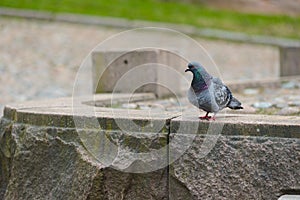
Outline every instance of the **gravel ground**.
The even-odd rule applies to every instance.
[[[88,53],[99,43],[109,37],[124,30],[89,25],[44,21],[19,19],[2,17],[0,20],[0,107],[1,114],[4,105],[13,102],[20,102],[35,99],[53,98],[58,97],[71,96],[76,73],[81,63]],[[278,61],[278,48],[260,45],[236,43],[221,41],[207,40],[196,38],[197,41],[207,50],[218,66],[224,80],[245,80],[277,77],[279,64]]]

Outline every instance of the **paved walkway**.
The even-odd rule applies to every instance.
[[[70,23],[30,20],[1,17],[0,23],[0,112],[4,105],[10,102],[19,102],[36,99],[52,98],[72,95],[72,90],[77,71],[81,63],[87,54],[99,43],[109,37],[124,30],[116,28],[111,28],[96,26]],[[220,41],[195,38],[208,52],[216,63],[224,80],[241,80],[258,79],[278,76],[278,48],[267,46]]]

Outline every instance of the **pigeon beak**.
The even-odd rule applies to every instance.
[[[191,69],[186,69],[185,72],[191,71]]]

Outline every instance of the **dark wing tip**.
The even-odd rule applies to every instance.
[[[232,106],[228,105],[229,108],[234,110],[243,109],[245,109],[241,106]]]
[[[231,100],[227,106],[232,109],[236,110],[239,109],[244,109],[241,104],[241,102],[236,99],[236,98],[232,96]]]

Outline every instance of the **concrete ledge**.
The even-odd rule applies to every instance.
[[[69,198],[84,199],[141,199],[203,199],[275,199],[289,191],[300,191],[299,151],[300,147],[300,117],[294,117],[254,115],[219,115],[215,122],[200,121],[194,112],[183,117],[178,112],[159,112],[150,116],[146,110],[131,110],[103,107],[91,107],[86,99],[75,108],[80,112],[73,114],[71,97],[46,101],[27,102],[20,104],[9,105],[5,107],[4,116],[0,121],[0,161],[2,166],[0,183],[1,189],[0,198],[13,199],[20,198],[25,199],[34,198],[39,199],[52,198],[65,199]],[[82,124],[89,123],[90,118],[96,118],[103,129],[89,129],[75,130],[74,117],[80,119]],[[133,152],[142,155],[163,149],[158,153],[145,160],[132,156]],[[93,102],[109,101],[110,94],[95,95]],[[113,169],[120,166],[138,173],[130,173]],[[112,164],[107,166],[98,161],[104,158],[109,160]],[[129,124],[125,129],[119,127],[115,120],[121,120],[123,125]],[[222,129],[221,134],[214,134],[214,127]],[[153,163],[166,163],[160,169]],[[94,108],[95,113],[87,113],[86,109]],[[121,94],[119,99],[124,100],[127,94]],[[212,127],[212,134],[207,134],[208,127]],[[137,126],[131,127],[129,122],[133,121]],[[142,170],[154,169],[147,173]],[[116,111],[116,115],[112,115],[112,110]],[[139,93],[137,98],[143,99]],[[145,97],[152,96],[145,93]],[[161,129],[156,129],[159,124]]]
[[[84,110],[90,109],[93,101],[100,105],[104,105],[110,101],[111,94],[100,94],[95,96],[94,100],[83,102],[81,106],[74,109],[82,110],[82,116],[73,113],[72,102],[72,98],[65,98],[42,101],[35,101],[18,104],[7,105],[4,110],[4,118],[12,120],[18,123],[22,123],[41,126],[50,126],[74,128],[75,126],[73,117],[82,117],[82,120],[88,121],[91,117],[96,117],[101,125],[105,128],[108,123],[113,123],[109,126],[114,129],[118,129],[118,126],[114,123],[114,118],[126,120],[134,120],[141,125],[152,120],[153,121],[167,123],[166,126],[171,125],[169,130],[173,133],[180,129],[182,133],[188,132],[190,126],[198,126],[198,130],[194,134],[205,134],[210,124],[215,124],[224,125],[222,135],[264,136],[275,137],[300,138],[300,117],[294,116],[251,115],[231,114],[224,115],[220,114],[215,122],[199,121],[197,113],[193,113],[183,119],[178,112],[171,112],[155,113],[150,116],[149,113],[143,110],[131,110],[129,114],[127,109],[121,109],[105,107],[94,107],[94,113],[84,113]],[[134,94],[131,99],[140,100],[146,100],[153,99],[154,96],[150,94]],[[121,101],[132,95],[120,94],[118,99]]]
[[[0,199],[77,199],[82,200],[91,199],[150,199],[154,196],[158,199],[166,199],[168,194],[167,191],[167,177],[166,168],[146,173],[135,174],[119,171],[110,167],[99,163],[94,156],[87,152],[78,133],[75,129],[44,126],[36,126],[28,124],[15,123],[3,118],[0,121],[0,162],[1,166],[0,177]],[[115,131],[110,131],[104,132],[99,131],[92,135],[94,140],[97,141],[96,136],[107,137],[117,144],[120,149],[124,148],[130,151],[145,151],[166,145],[166,134],[148,134],[138,135]],[[108,144],[103,144],[105,153],[112,154],[116,153]],[[132,167],[139,169],[144,166],[140,163],[128,163]]]
[[[220,114],[215,122],[199,122],[198,118],[194,116],[179,117],[171,120],[170,127],[170,146],[169,153],[171,161],[173,155],[182,154],[178,160],[171,164],[169,176],[169,189],[171,196],[178,190],[176,181],[179,181],[186,190],[180,193],[181,196],[190,196],[190,199],[278,199],[281,195],[288,194],[284,191],[299,191],[295,194],[300,194],[300,179],[299,162],[300,138],[300,118],[292,116],[288,117],[257,115],[246,115],[230,114],[224,115]],[[187,149],[183,144],[190,145]]]
[[[300,182],[299,159],[300,140],[295,138],[290,138],[235,136],[222,135],[218,137],[202,135],[197,135],[190,146],[178,160],[171,164],[169,178],[170,182],[169,187],[170,194],[175,193],[177,189],[176,181],[179,181],[187,190],[180,195],[188,195],[196,199],[277,199],[288,191],[295,191],[298,196],[300,193]],[[187,141],[188,134],[182,134],[176,133],[169,136],[173,137],[176,136],[178,141]],[[170,156],[183,146],[178,143],[170,147]]]
[[[177,113],[168,112],[153,114],[149,117],[149,113],[142,110],[132,110],[129,114],[126,109],[115,109],[107,107],[94,107],[90,105],[106,105],[111,102],[112,94],[102,94],[100,95],[94,95],[94,98],[89,101],[83,101],[81,105],[77,107],[72,107],[72,98],[64,98],[41,101],[34,101],[17,104],[7,105],[4,109],[4,118],[11,120],[17,123],[21,123],[39,126],[61,127],[66,128],[76,128],[74,118],[79,118],[83,124],[88,122],[93,118],[97,119],[102,129],[107,129],[109,126],[109,130],[120,130],[115,120],[123,120],[126,125],[126,120],[131,121],[133,120],[138,126],[140,130],[131,130],[136,132],[143,130],[143,132],[152,131],[147,129],[146,130],[142,129],[147,125],[149,121],[152,121],[154,128],[156,123],[159,124],[163,123],[164,127],[160,131],[167,132],[166,126],[168,125],[170,119],[180,115]],[[126,99],[130,99],[135,101],[142,100],[149,100],[154,98],[154,94],[143,93],[138,94],[115,94],[114,103],[122,102]],[[86,110],[91,110],[95,111],[87,113]],[[74,109],[76,109],[77,113],[74,113]],[[128,127],[129,131],[130,127]]]
[[[300,75],[300,56],[299,58],[300,52],[300,47],[294,47],[290,46],[292,47],[280,47],[280,75],[283,76],[289,76]]]
[[[283,82],[287,82],[295,80],[300,80],[300,76],[294,75],[292,76],[287,76],[269,79],[258,80],[252,81],[226,81],[227,84],[231,90],[237,92],[242,93],[244,89],[249,88],[279,88]]]
[[[159,98],[172,95],[182,94],[183,70],[179,70],[188,63],[182,57],[175,55],[176,51],[173,52],[161,49],[149,48],[144,49],[138,49],[130,51],[122,50],[100,50],[92,52],[93,74],[93,90],[95,93],[112,92],[126,93],[139,92],[147,92],[155,94]],[[170,70],[164,66],[172,66],[172,70]],[[132,91],[132,88],[136,88],[136,91]],[[174,77],[170,81],[170,77]]]
[[[271,137],[298,138],[300,138],[300,117],[290,116],[282,116],[260,115],[246,114],[248,115],[234,114],[227,114],[225,115],[219,114],[216,121],[212,122],[203,121],[199,122],[198,118],[194,116],[182,119],[181,117],[176,118],[171,120],[171,133],[176,133],[187,134],[207,134],[209,126],[223,127],[220,134],[224,135],[241,136],[248,136]],[[188,132],[192,126],[196,127],[199,123],[198,129],[193,133]]]

